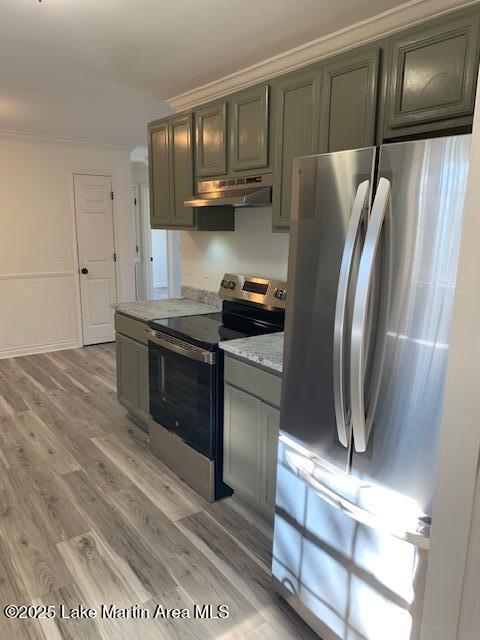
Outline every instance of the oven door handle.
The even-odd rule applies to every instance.
[[[195,360],[211,366],[215,365],[216,359],[216,354],[168,335],[149,329],[145,329],[145,333],[149,341],[165,349],[181,355],[193,360]]]

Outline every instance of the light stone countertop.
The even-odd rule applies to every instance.
[[[143,321],[146,321],[191,315],[198,315],[219,312],[219,307],[185,298],[170,298],[168,299],[146,301],[139,301],[120,303],[114,305],[115,311]]]
[[[281,374],[283,367],[284,332],[276,332],[278,333],[267,334],[219,342],[219,345],[224,351],[250,362],[261,366]]]

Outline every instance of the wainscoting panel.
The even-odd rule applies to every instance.
[[[46,273],[0,275],[0,358],[80,346],[77,311],[75,282],[76,272],[48,272]]]

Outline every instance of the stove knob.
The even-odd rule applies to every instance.
[[[235,282],[231,280],[229,282],[228,280],[227,286],[228,284],[228,288],[233,290],[235,287]]]
[[[222,279],[221,283],[221,287],[224,288],[228,288],[228,281],[224,279]]]
[[[277,288],[274,293],[274,297],[282,301],[286,299],[286,290]]]

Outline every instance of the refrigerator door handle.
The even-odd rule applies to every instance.
[[[317,469],[315,463],[287,450],[283,455],[284,461],[290,470],[321,497],[325,502],[338,509],[357,522],[380,532],[384,532],[418,547],[429,550],[430,546],[430,519],[425,517],[421,514],[408,516],[404,521],[398,518],[390,518],[386,515],[372,511],[354,502],[347,497],[341,494],[334,489],[337,479],[335,474],[324,467]]]
[[[341,264],[337,294],[334,326],[333,369],[334,400],[338,438],[342,445],[349,447],[351,425],[345,406],[344,371],[344,339],[348,292],[354,257],[361,223],[369,195],[370,181],[366,180],[359,184],[355,197],[349,222]]]
[[[373,278],[374,266],[385,216],[390,200],[391,186],[390,181],[382,177],[379,181],[372,209],[359,267],[353,314],[351,341],[350,368],[351,400],[351,416],[355,449],[358,453],[366,451],[372,424],[371,417],[366,417],[365,402],[365,345],[367,334],[367,321],[369,297]]]

